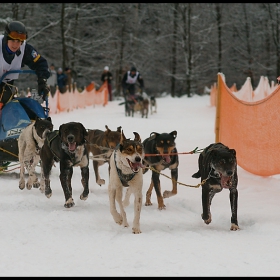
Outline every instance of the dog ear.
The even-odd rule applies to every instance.
[[[125,135],[124,134],[122,129],[121,134],[121,136],[119,146],[120,151],[122,152],[123,146],[123,144],[126,139]]]
[[[177,137],[177,131],[175,130],[171,132],[170,135],[172,135],[174,139]]]
[[[86,129],[82,123],[80,123],[81,129],[82,127],[83,134],[84,136],[88,136],[88,133]]]
[[[121,128],[123,127],[120,126],[118,127],[117,128],[117,132],[120,132],[121,134]]]
[[[47,117],[46,121],[47,120],[50,121],[51,123],[52,121],[51,117]]]
[[[105,127],[106,129],[105,134],[109,134],[111,131],[106,124]]]
[[[123,143],[126,139],[126,138],[124,134],[122,129],[121,133],[121,137],[120,142],[122,145]]]
[[[134,141],[137,141],[141,143],[141,139],[139,134],[137,132],[133,132],[135,136]]]
[[[61,126],[60,124],[59,131],[59,135],[61,138],[62,131],[64,124],[62,124]]]
[[[150,135],[150,139],[148,140],[153,140],[154,139],[159,135],[161,134],[154,132],[153,131]]]
[[[236,150],[234,149],[229,149],[229,152],[233,154],[235,157],[236,155]]]

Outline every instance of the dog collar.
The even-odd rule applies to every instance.
[[[116,153],[117,149],[115,149],[114,155],[114,159],[116,168],[118,175],[118,176],[120,180],[123,185],[123,186],[128,187],[129,187],[128,182],[129,181],[133,179],[135,175],[135,173],[127,174],[123,174],[121,170],[117,167],[116,160]]]

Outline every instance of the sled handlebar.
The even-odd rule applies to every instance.
[[[2,75],[2,77],[0,79],[0,83],[2,82],[5,77],[9,74],[16,73],[20,73],[18,74],[23,73],[28,73],[35,74],[37,73],[33,70],[11,70],[9,71],[8,71]]]
[[[12,70],[8,71],[1,76],[3,77],[0,77],[0,83],[2,82],[7,75],[14,73],[19,73],[19,74],[23,73],[28,74],[28,73],[31,74],[35,74],[37,73],[33,70]],[[48,98],[46,98],[46,106],[47,110],[46,112],[46,116],[48,116]],[[38,94],[43,95],[42,93],[38,93]]]

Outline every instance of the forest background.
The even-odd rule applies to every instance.
[[[28,33],[27,42],[34,46],[40,54],[47,58],[49,64],[54,63],[56,67],[71,67],[78,88],[86,87],[92,81],[101,84],[100,77],[105,65],[109,66],[114,78],[113,87],[115,96],[121,94],[121,80],[124,73],[134,64],[141,73],[145,82],[145,90],[149,95],[161,92],[170,92],[172,97],[186,95],[190,98],[194,93],[201,95],[217,81],[217,73],[222,72],[225,76],[227,85],[231,86],[235,83],[238,90],[245,82],[247,77],[251,78],[253,89],[257,86],[260,76],[267,76],[270,81],[275,81],[280,74],[280,3],[158,3],[55,3],[51,4],[31,3],[1,3],[0,28],[0,33],[3,34],[6,23],[12,20],[22,21],[26,26]],[[30,79],[19,80],[18,87],[30,87]]]

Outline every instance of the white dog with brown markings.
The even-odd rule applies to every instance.
[[[37,117],[36,120],[23,129],[19,137],[18,141],[19,155],[18,154],[20,165],[20,174],[19,187],[22,191],[25,188],[25,168],[28,172],[28,180],[26,184],[26,187],[29,191],[32,187],[39,188],[40,184],[36,175],[35,169],[40,160],[40,156],[39,154],[44,142],[45,137],[47,133],[53,131],[53,126],[52,122],[51,117],[47,117],[46,119],[42,119]]]
[[[144,151],[140,136],[137,132],[133,132],[135,136],[134,140],[127,139],[122,130],[121,135],[121,139],[119,144],[110,157],[110,170],[108,190],[110,205],[110,211],[116,223],[125,227],[129,226],[124,208],[128,206],[131,193],[134,193],[134,217],[132,231],[135,235],[141,233],[140,226],[140,216],[142,204],[142,198],[143,176],[142,168],[143,168],[142,162],[144,157]],[[122,202],[123,192],[123,187],[127,188],[124,200]],[[116,200],[119,206],[120,214],[116,208]]]

